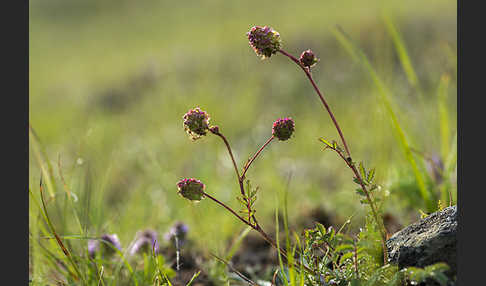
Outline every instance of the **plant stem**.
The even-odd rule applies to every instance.
[[[250,160],[245,166],[243,170],[243,172],[240,178],[240,180],[244,181],[245,175],[247,171],[250,167],[253,162],[256,158],[263,150],[275,137],[272,135],[262,146],[254,155]]]
[[[319,89],[315,83],[310,72],[310,69],[305,67],[294,57],[288,53],[283,50],[278,51],[288,57],[293,61],[300,67],[301,67],[304,72],[310,81],[312,85],[317,93],[322,103],[326,109],[330,116],[340,136],[342,142],[347,153],[348,157],[350,157],[351,156],[342,132],[333,114]]]
[[[377,211],[369,193],[365,186],[361,177],[355,166],[352,162],[351,155],[348,147],[345,140],[342,132],[330,108],[319,89],[315,83],[310,72],[310,68],[303,66],[298,59],[281,49],[278,51],[289,58],[299,66],[304,72],[308,78],[320,99],[325,108],[329,114],[339,134],[344,147],[347,154],[347,158],[339,151],[333,148],[342,158],[353,172],[360,183],[360,185],[366,195],[366,196],[371,208],[373,216],[380,229],[384,258],[384,264],[387,264],[386,234],[386,231],[383,224],[379,220]]]

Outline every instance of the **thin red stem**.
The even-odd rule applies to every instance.
[[[310,72],[310,69],[302,65],[299,60],[290,54],[281,49],[279,52],[291,59],[294,62],[302,69],[308,78],[319,97],[322,103],[329,114],[339,134],[344,147],[347,154],[347,158],[338,150],[334,149],[341,157],[351,169],[360,183],[360,185],[366,195],[368,201],[369,201],[373,216],[377,224],[380,226],[382,239],[382,244],[384,256],[384,264],[388,263],[387,262],[386,236],[386,231],[383,225],[378,218],[378,214],[376,210],[373,202],[368,191],[365,186],[361,177],[353,163],[352,165],[351,155],[345,139],[341,130],[333,114],[319,89],[314,81]]]
[[[263,150],[275,137],[272,135],[262,146],[254,155],[250,160],[245,166],[243,170],[243,172],[240,179],[244,181],[245,175],[247,171],[250,167],[253,162],[257,157]]]
[[[279,52],[288,57],[293,61],[300,67],[302,68],[318,95],[320,99],[330,116],[340,136],[342,142],[349,158],[351,156],[350,152],[347,146],[346,140],[345,140],[342,132],[341,129],[328,105],[316,84],[315,83],[310,72],[309,68],[304,67],[296,58],[283,50],[279,50]]]
[[[244,223],[253,228],[254,229],[256,229],[255,225],[252,224],[244,219],[233,210],[225,204],[221,202],[215,198],[205,192],[203,192],[204,196],[205,196],[212,200],[223,207],[229,211]]]

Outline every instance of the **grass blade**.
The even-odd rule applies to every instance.
[[[398,140],[406,158],[412,169],[420,191],[420,193],[424,201],[428,211],[432,212],[436,209],[436,205],[432,200],[432,196],[431,191],[426,188],[425,180],[417,165],[413,156],[409,142],[402,127],[399,123],[398,118],[392,104],[392,102],[389,96],[391,92],[386,86],[380,78],[364,53],[358,46],[354,44],[350,38],[339,27],[332,29],[332,32],[345,49],[349,52],[352,58],[356,60],[364,67],[378,91],[381,100],[390,118],[392,127],[395,131],[398,137]]]

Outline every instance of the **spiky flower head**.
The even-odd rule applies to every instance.
[[[182,222],[179,221],[174,224],[165,235],[164,238],[168,241],[173,241],[177,237],[179,244],[181,245],[185,242],[187,234],[189,229],[187,225]]]
[[[159,244],[157,239],[158,235],[156,231],[155,230],[147,229],[137,234],[137,237],[130,251],[131,256],[132,255],[138,253],[152,253],[152,249],[156,254],[158,252],[159,248]]]
[[[121,244],[116,234],[105,234],[101,236],[101,241],[99,240],[89,240],[88,243],[88,252],[90,257],[94,257],[95,256],[97,252],[99,252],[103,255],[109,256],[113,255],[116,251],[112,248],[115,248],[121,251]]]
[[[309,48],[308,50],[307,50],[303,52],[302,53],[299,59],[300,63],[306,67],[311,67],[315,65],[319,60]]]
[[[196,179],[192,178],[187,178],[180,180],[177,184],[178,189],[178,193],[185,198],[190,200],[193,201],[200,201],[203,197],[204,199],[204,193],[205,185],[200,181]]]
[[[279,139],[280,141],[284,141],[289,139],[294,131],[295,127],[294,121],[290,118],[286,117],[285,118],[281,118],[277,120],[273,123],[272,131],[272,135]]]
[[[188,133],[192,140],[196,140],[200,138],[206,134],[209,127],[209,122],[210,118],[209,115],[198,107],[190,110],[183,116],[184,121],[183,122],[184,130]]]
[[[253,26],[247,34],[249,41],[250,46],[251,46],[257,55],[263,59],[268,58],[279,51],[281,47],[281,41],[279,33],[268,26],[260,27],[262,26]]]

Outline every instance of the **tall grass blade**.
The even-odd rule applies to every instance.
[[[414,158],[408,141],[404,131],[399,122],[396,114],[393,108],[391,100],[389,96],[391,92],[386,86],[380,78],[364,53],[339,27],[332,29],[332,32],[345,49],[349,52],[352,58],[356,60],[365,68],[378,91],[380,98],[391,121],[392,128],[393,128],[398,136],[398,140],[408,162],[412,169],[420,191],[420,193],[424,201],[428,211],[431,212],[435,210],[436,205],[432,200],[432,194],[426,187],[424,178],[417,165]]]
[[[418,92],[420,97],[423,99],[423,93],[417,76],[412,64],[406,48],[404,42],[400,33],[396,27],[392,19],[387,13],[383,13],[382,17],[387,31],[392,39],[394,45],[401,64],[406,74],[408,81]]]

